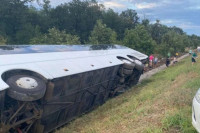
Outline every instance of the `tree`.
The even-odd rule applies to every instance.
[[[196,47],[200,45],[200,37],[196,35],[192,34],[194,35],[189,36],[190,42],[191,42],[190,46],[193,48],[198,48]]]
[[[182,29],[178,27],[174,26],[170,28],[170,29],[174,31],[178,34],[183,35],[184,33]]]
[[[74,35],[68,34],[66,34],[66,31],[59,31],[58,29],[54,28],[48,30],[49,33],[47,34],[41,35],[30,40],[32,41],[29,43],[34,44],[80,44],[79,37]]]
[[[120,13],[120,18],[121,16],[124,20],[125,21],[126,21],[128,27],[126,28],[134,28],[138,23],[139,25],[139,18],[136,11],[131,9],[126,9],[128,10],[122,11],[121,15]]]
[[[162,24],[158,19],[155,24],[151,24],[149,20],[145,19],[140,22],[137,12],[135,10],[129,9],[125,10],[120,13],[116,12],[111,9],[106,10],[104,6],[95,0],[73,0],[67,3],[61,4],[54,8],[50,6],[50,0],[0,0],[0,27],[1,43],[5,44],[21,44],[36,43],[47,44],[51,43],[58,44],[64,43],[65,44],[79,44],[80,42],[83,44],[88,42],[96,44],[104,43],[109,44],[116,43],[120,44],[125,41],[126,45],[141,51],[142,52],[150,53],[151,50],[156,50],[157,53],[163,52],[165,56],[165,51],[182,51],[186,47],[191,47],[196,48],[200,43],[200,37],[196,35],[188,36],[180,27],[168,27]],[[37,1],[40,8],[30,6],[32,1]],[[147,45],[150,49],[148,51]],[[96,20],[102,20],[101,22]],[[94,47],[99,47],[95,45]]]
[[[151,22],[147,19],[143,19],[142,21],[142,25],[145,25],[143,26],[148,27],[150,23]]]
[[[39,21],[41,20],[41,16],[37,13],[39,12],[38,10],[28,6],[28,2],[30,2],[33,0],[0,0],[0,24],[0,30],[3,34],[7,36],[7,43],[12,44],[24,44],[30,41],[31,40],[29,39],[34,37],[34,32],[37,27],[44,27],[43,25],[44,21]]]
[[[50,0],[43,0],[43,3],[45,4],[42,5],[44,13],[45,13],[47,16],[51,8],[50,4]]]
[[[41,35],[40,28],[39,26],[35,26],[35,28],[32,24],[28,23],[26,25],[25,23],[23,27],[22,25],[22,28],[16,32],[15,39],[18,45],[19,44],[29,44],[31,38]]]
[[[143,52],[147,54],[148,55],[154,53],[155,45],[156,45],[155,41],[151,38],[151,36],[146,29],[145,26],[141,25],[137,25],[135,29],[127,30],[126,30],[124,39],[123,41],[124,45],[137,50],[141,52]]]
[[[153,39],[154,40],[155,40],[158,45],[161,44],[163,35],[167,33],[169,29],[168,28],[167,26],[160,24],[160,20],[156,20],[156,23],[151,26],[151,35]]]
[[[9,36],[8,39],[8,43],[16,43],[15,36],[18,30],[20,30],[24,23],[25,24],[26,22],[28,7],[24,5],[26,1],[16,0],[0,0],[0,21],[0,31],[1,31],[5,34]]]
[[[114,44],[116,41],[117,36],[116,32],[111,29],[112,28],[107,28],[106,24],[104,24],[103,25],[102,20],[98,20],[95,26],[94,27],[93,31],[92,31],[90,36],[89,39],[89,43],[94,44]]]
[[[72,0],[71,2],[61,5],[57,7],[51,11],[51,18],[53,21],[53,25],[60,30],[65,30],[69,32],[67,33],[79,35],[81,42],[82,43],[88,41],[88,37],[94,26],[97,20],[102,18],[102,5],[98,4],[95,0],[82,1],[80,0]]]
[[[120,17],[120,16],[116,11],[115,13],[112,9],[108,9],[108,10],[103,12],[103,16],[102,20],[104,24],[105,23],[107,26],[108,27],[115,31],[117,34],[117,38],[118,40],[122,40],[124,35],[124,33],[127,27],[126,21],[124,21],[124,18]]]
[[[164,56],[167,56],[168,51],[169,52],[173,55],[175,55],[176,52],[184,52],[185,48],[187,44],[186,44],[188,40],[187,39],[185,36],[186,35],[183,35],[177,34],[177,32],[173,30],[168,31],[164,36],[163,36],[161,45],[158,48],[158,53]]]

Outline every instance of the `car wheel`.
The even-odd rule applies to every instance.
[[[42,98],[44,95],[46,91],[46,85],[44,81],[39,78],[35,77],[36,76],[22,75],[16,75],[9,77],[6,82],[9,86],[9,88],[7,92],[8,96],[9,96],[14,99],[21,101],[34,101]]]

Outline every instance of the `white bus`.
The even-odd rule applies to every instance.
[[[143,71],[144,67],[143,63],[145,63],[148,57],[145,55],[139,52],[123,46],[115,45],[26,45],[16,46],[9,45],[5,46],[0,46],[0,111],[0,133],[4,133],[8,132],[13,133],[19,132],[26,133],[44,133],[49,132],[59,127],[85,112],[89,111],[95,107],[102,104],[110,97],[114,95],[121,89],[124,89],[137,83]]]

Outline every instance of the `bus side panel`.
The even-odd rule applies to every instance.
[[[48,132],[68,122],[74,118],[75,117],[79,115],[89,111],[94,108],[94,107],[102,104],[108,99],[110,91],[111,91],[116,84],[115,80],[120,66],[112,66],[114,67],[105,68],[98,70],[83,73],[69,76],[58,79],[52,81],[54,87],[52,91],[51,97],[48,96],[48,97],[45,101],[43,109],[44,110],[43,115],[41,120],[41,124],[44,125],[44,132]]]

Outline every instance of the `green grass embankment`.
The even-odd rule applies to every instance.
[[[191,133],[196,132],[191,123],[192,104],[192,100],[196,92],[200,86],[200,59],[198,59],[196,64],[192,66],[190,57],[187,57],[174,66],[172,66],[162,71],[153,76],[149,79],[145,80],[140,84],[134,87],[128,91],[121,95],[108,101],[103,105],[91,112],[78,118],[56,132],[57,133],[176,133],[180,132],[187,133]]]

